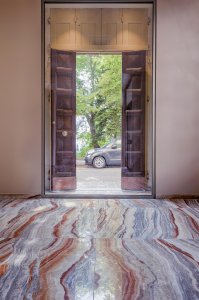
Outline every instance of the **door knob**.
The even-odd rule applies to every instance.
[[[62,131],[62,136],[66,137],[68,134],[68,132],[66,131]]]

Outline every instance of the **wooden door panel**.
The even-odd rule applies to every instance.
[[[67,91],[66,92],[62,91],[57,91],[57,109],[63,109],[68,110],[72,109],[73,103],[73,94],[71,92]]]
[[[57,131],[56,142],[56,144],[57,152],[68,152],[68,151],[72,152],[73,148],[72,142],[73,136],[70,134],[66,135],[68,136],[63,137],[62,130],[61,131]],[[61,153],[63,154],[65,153]]]
[[[131,88],[135,90],[138,89],[140,90],[142,87],[142,78],[141,74],[136,74],[132,76],[130,86],[129,88]]]
[[[130,177],[132,177],[141,176],[139,175],[143,173],[143,164],[142,153],[137,153],[135,152],[132,156],[132,153],[131,152],[127,152],[127,167],[129,171],[129,174],[133,176],[128,176]]]
[[[141,52],[137,52],[137,55],[135,51],[133,55],[130,55],[130,53],[125,57],[124,58],[124,63],[127,64],[126,70],[129,71],[137,69],[140,70],[142,69],[143,62],[143,58],[139,53]]]
[[[61,175],[64,173],[69,176],[70,176],[73,169],[73,163],[74,165],[73,156],[71,154],[67,153],[64,154],[60,153],[60,154],[58,153],[56,157],[56,174],[63,178]]]
[[[141,138],[140,133],[127,133],[127,141],[128,139],[127,146],[127,150],[128,152],[135,151],[139,151],[141,149],[142,145],[141,146],[142,140],[142,136]]]
[[[147,31],[148,31],[147,27],[147,22],[148,18],[147,9],[131,9],[127,8],[129,9],[123,9],[123,43],[126,50],[139,49],[147,49],[148,46],[147,41]]]
[[[145,76],[146,66],[145,55],[146,57],[145,51],[137,51],[135,52],[129,52],[123,53],[123,67],[122,65],[123,72],[122,76],[123,92],[122,119],[122,128],[123,130],[122,141],[122,189],[134,189],[134,181],[136,184],[136,177],[145,177]]]
[[[64,71],[60,72],[61,71],[57,71],[56,77],[57,85],[57,89],[72,89],[72,87],[73,79],[71,74],[64,74]]]
[[[62,51],[54,50],[60,53],[57,56],[57,69],[59,70],[63,70],[63,68],[69,68],[68,71],[70,71],[70,68],[74,68],[74,63],[72,59],[71,60],[71,55],[73,55],[73,53],[71,52]]]
[[[51,44],[53,48],[71,51],[89,51],[93,50],[100,51],[98,50],[105,51],[107,50],[112,51],[128,51],[144,49],[148,49],[148,9],[138,8],[75,8],[66,8],[68,9],[60,8],[51,8],[51,17],[50,21],[51,25]]]
[[[57,119],[56,126],[57,130],[63,130],[72,131],[73,122],[73,118],[72,115],[66,112],[62,112],[61,110],[57,110],[56,119]]]
[[[144,130],[143,125],[143,120],[142,111],[139,111],[135,112],[127,112],[126,116],[127,120],[127,131],[133,132],[138,131],[142,131]]]
[[[76,94],[76,58],[75,53],[58,50],[52,50],[52,190],[60,190],[76,189],[76,160],[75,130]]]
[[[75,9],[66,8],[68,9],[60,8],[55,8],[51,9],[51,44],[53,48],[63,50],[74,50],[75,48]]]
[[[126,90],[126,108],[129,110],[133,110],[142,109],[142,106],[143,104],[141,100],[141,94],[139,92],[137,93],[134,91]]]
[[[102,36],[102,40],[101,44],[105,46],[103,47],[108,50],[109,49],[113,50],[113,49],[117,50],[117,47],[121,47],[123,39],[122,20],[122,9],[121,9],[105,8],[107,9],[102,9]]]
[[[77,19],[76,26],[76,49],[82,51],[82,49],[85,50],[96,50],[101,43],[101,10],[99,9],[76,9],[76,21]]]

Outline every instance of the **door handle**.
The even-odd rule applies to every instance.
[[[68,132],[64,130],[63,132],[62,130],[62,136],[65,137],[68,135]]]

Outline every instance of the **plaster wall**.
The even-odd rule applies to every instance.
[[[157,0],[157,91],[156,98],[157,102],[156,107],[157,128],[156,135],[156,179],[157,195],[172,194],[194,194],[199,195],[199,127],[198,123],[199,119],[199,44],[199,0]]]
[[[40,33],[41,29],[40,12],[40,0],[19,0],[15,1],[1,0],[0,3],[0,98],[0,193],[40,193],[41,177],[41,76],[41,37]]]
[[[156,185],[157,195],[172,194],[199,194],[199,132],[198,128],[199,96],[199,58],[198,54],[199,44],[199,0],[157,0],[157,80],[156,111],[157,117],[156,128]],[[0,95],[0,193],[21,193],[38,194],[41,190],[41,45],[40,41],[41,35],[40,0],[22,0],[14,1],[0,0],[0,8]]]

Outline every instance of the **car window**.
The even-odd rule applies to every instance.
[[[116,145],[118,147],[116,148],[121,148],[121,140],[118,140],[118,141],[104,145],[102,148],[111,149],[112,147],[112,145]]]
[[[112,142],[111,144],[107,144],[101,148],[106,148],[110,149],[112,145]]]

